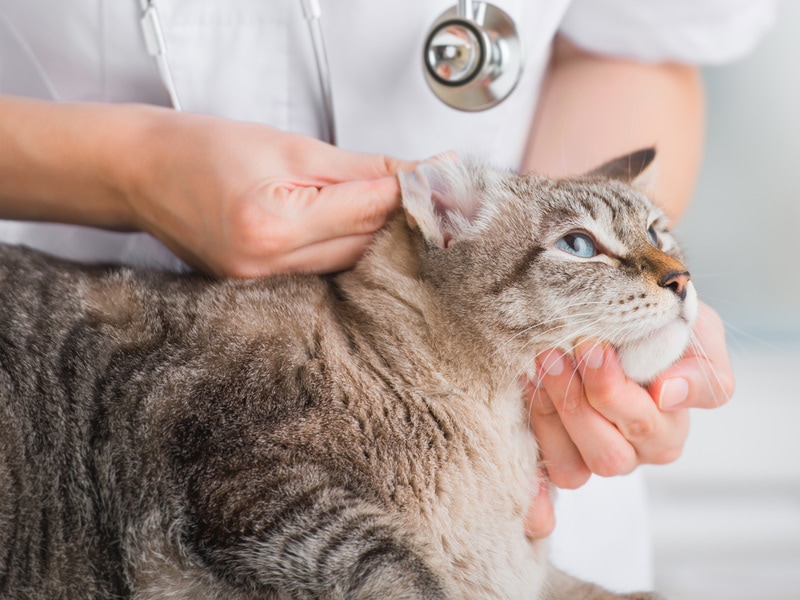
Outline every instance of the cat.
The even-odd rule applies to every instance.
[[[694,289],[662,212],[628,184],[653,159],[652,149],[617,159],[582,177],[558,180],[497,170],[466,161],[426,163],[400,177],[403,206],[352,270],[326,276],[290,275],[251,280],[219,280],[195,273],[175,274],[104,265],[77,265],[21,247],[0,246],[0,598],[272,599],[651,599],[652,593],[616,595],[548,567],[545,541],[526,538],[523,522],[528,503],[543,482],[536,480],[537,447],[522,398],[523,374],[532,372],[535,355],[552,346],[570,349],[579,338],[603,338],[616,346],[627,374],[644,383],[675,360],[686,348],[697,305]]]

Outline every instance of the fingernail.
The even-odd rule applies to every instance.
[[[669,379],[665,381],[661,388],[658,405],[661,410],[668,410],[676,408],[686,400],[689,393],[689,385],[687,380],[682,378]]]
[[[598,345],[594,345],[587,353],[583,355],[583,361],[586,367],[590,369],[599,369],[603,366],[605,354],[603,348]]]
[[[549,352],[542,358],[541,365],[540,375],[542,374],[550,376],[556,376],[561,375],[564,370],[564,362],[562,357],[557,352]]]

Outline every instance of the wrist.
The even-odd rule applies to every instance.
[[[173,114],[172,111],[146,105],[131,104],[112,107],[108,112],[108,133],[103,144],[104,151],[98,158],[99,169],[109,194],[116,199],[113,218],[121,229],[147,230],[149,226],[147,215],[147,204],[160,170],[158,154],[163,146],[164,137],[168,135],[164,127],[166,114]]]
[[[0,150],[0,217],[12,219],[69,223],[121,230],[131,229],[136,225],[126,200],[124,179],[119,168],[120,157],[131,151],[127,110],[117,106],[41,101],[0,95],[0,133],[4,143]]]

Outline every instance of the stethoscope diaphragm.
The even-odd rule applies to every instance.
[[[465,111],[481,111],[492,107],[501,102],[513,91],[521,77],[522,69],[522,47],[516,26],[510,16],[499,8],[488,3],[461,2],[440,15],[429,30],[423,52],[423,65],[426,81],[438,98],[451,107]]]

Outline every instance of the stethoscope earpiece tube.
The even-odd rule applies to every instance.
[[[170,98],[171,104],[176,111],[181,111],[182,107],[167,56],[167,47],[157,9],[151,0],[140,0],[143,11],[140,22],[148,52],[156,60],[160,76]]]
[[[320,22],[321,16],[321,9],[317,0],[301,0],[305,17],[307,21],[316,63],[321,95],[323,103],[323,125],[325,130],[323,136],[331,145],[336,145],[336,138],[335,119],[333,111],[333,104],[330,72],[325,45]]]
[[[522,47],[515,24],[508,14],[492,4],[470,0],[458,0],[458,4],[440,15],[427,34],[423,56],[423,71],[428,84],[438,98],[451,107],[465,111],[481,111],[492,107],[503,101],[513,90],[521,78],[522,68]],[[330,72],[320,21],[321,15],[319,0],[300,0],[309,28],[319,79],[323,108],[324,137],[332,144],[336,145],[336,134]],[[153,0],[138,0],[142,11],[140,22],[148,52],[154,57],[162,80],[175,110],[181,111],[182,107],[168,59],[167,46],[158,13]]]

